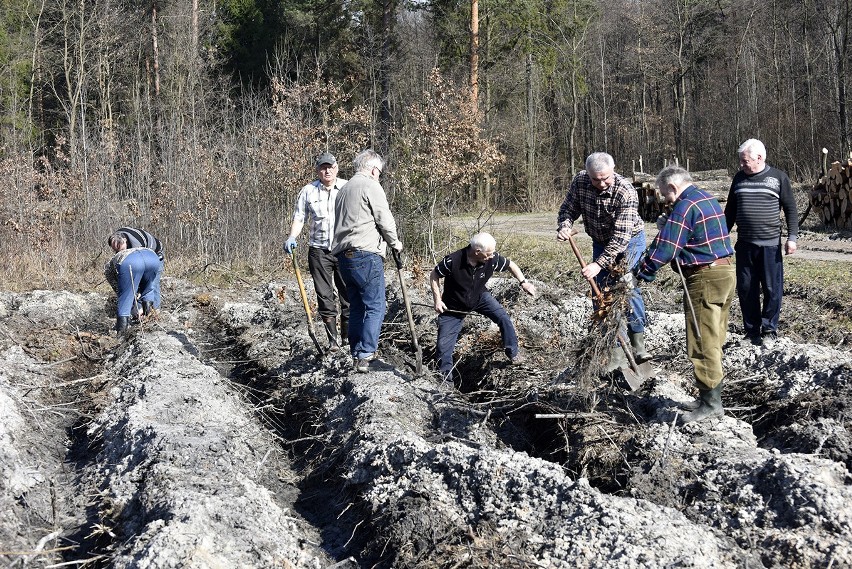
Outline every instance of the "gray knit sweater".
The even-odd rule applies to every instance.
[[[738,240],[760,246],[780,246],[782,227],[780,213],[783,210],[787,226],[788,240],[795,242],[798,232],[797,208],[788,176],[780,169],[767,165],[763,171],[749,176],[741,171],[733,179],[725,210],[726,219],[729,231],[736,224],[738,228]]]

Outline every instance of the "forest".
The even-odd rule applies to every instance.
[[[76,270],[98,260],[110,230],[123,224],[147,227],[166,243],[170,258],[182,257],[203,266],[213,263],[264,266],[279,258],[297,190],[314,176],[312,158],[326,149],[339,157],[342,178],[351,176],[350,158],[360,149],[373,147],[389,161],[382,178],[409,251],[435,256],[448,248],[440,219],[459,213],[481,215],[496,211],[554,211],[587,153],[604,150],[614,155],[619,173],[654,172],[673,159],[693,169],[737,168],[736,146],[751,136],[766,142],[769,162],[786,170],[794,180],[812,184],[820,174],[822,147],[834,161],[850,152],[849,88],[851,0],[600,0],[420,0],[415,2],[359,0],[4,0],[0,9],[0,237],[7,259],[0,283]]]

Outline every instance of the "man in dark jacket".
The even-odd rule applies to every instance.
[[[144,230],[130,227],[123,227],[116,230],[114,234],[122,234],[126,240],[127,248],[135,248],[144,247],[150,249],[155,252],[162,262],[164,259],[162,242],[150,233]]]
[[[797,210],[789,178],[782,170],[766,164],[766,148],[760,140],[749,139],[738,148],[741,169],[733,179],[725,210],[728,229],[738,226],[738,234],[735,246],[736,260],[737,292],[743,316],[745,336],[758,345],[776,339],[783,292],[783,269],[780,213],[783,209],[787,227],[787,239],[783,249],[786,255],[795,253],[798,229]],[[764,296],[761,307],[761,292]]]
[[[435,310],[438,314],[438,331],[436,355],[442,377],[449,377],[453,368],[453,353],[466,313],[476,312],[485,316],[497,324],[500,330],[505,353],[512,363],[519,364],[524,360],[519,348],[517,334],[507,312],[486,288],[486,284],[495,271],[509,271],[519,282],[521,287],[527,294],[534,296],[536,292],[535,286],[524,278],[522,271],[514,262],[496,253],[496,241],[489,233],[478,233],[472,237],[468,246],[448,255],[433,269],[430,278]],[[440,281],[445,278],[444,292],[441,292]]]

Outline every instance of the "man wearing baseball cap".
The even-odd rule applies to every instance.
[[[301,189],[297,199],[291,229],[284,246],[285,252],[292,253],[297,244],[296,240],[307,220],[309,224],[308,239],[308,263],[318,301],[318,311],[323,321],[329,341],[330,350],[335,351],[348,343],[349,298],[339,268],[338,260],[330,251],[335,222],[335,203],[339,190],[348,181],[337,177],[338,167],[336,158],[328,152],[324,152],[316,158],[315,165],[318,178]],[[337,316],[337,301],[340,305],[340,337],[338,337]]]

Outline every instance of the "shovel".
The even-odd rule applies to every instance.
[[[645,362],[640,365],[636,361],[632,352],[628,346],[630,345],[625,333],[620,328],[617,335],[618,341],[623,349],[630,366],[619,368],[633,392],[640,388],[644,381],[653,376],[654,371],[649,362]],[[574,253],[581,267],[585,268],[586,264],[579,249],[576,244],[572,235],[569,235],[569,242]],[[599,305],[602,306],[603,295],[593,277],[588,279],[590,285]]]
[[[315,346],[318,352],[318,357],[322,357],[324,352],[317,338],[312,314],[301,274],[296,260],[295,251],[291,251],[292,260],[302,300],[305,310],[307,319],[309,335]]]
[[[422,350],[417,339],[410,301],[409,300],[407,289],[402,273],[403,264],[401,254],[398,250],[392,249],[393,256],[396,266],[404,303],[405,305],[408,323],[415,351],[416,363],[416,374],[419,375],[422,373]]]

